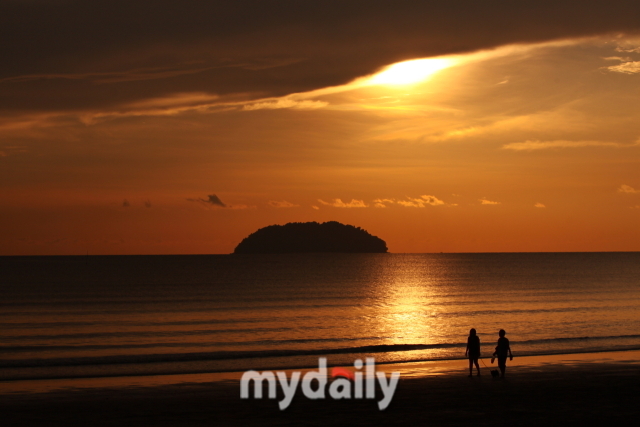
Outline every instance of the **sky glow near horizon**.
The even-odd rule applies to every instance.
[[[267,225],[298,221],[336,221],[359,226],[385,240],[391,252],[610,251],[640,251],[640,66],[640,37],[630,32],[604,32],[587,36],[553,37],[530,43],[506,38],[504,43],[411,58],[356,68],[370,58],[353,55],[322,68],[332,57],[318,46],[316,67],[307,66],[316,54],[312,49],[302,56],[282,50],[289,45],[275,43],[279,53],[269,56],[243,47],[210,65],[200,56],[158,64],[155,54],[127,57],[124,43],[121,55],[108,62],[108,50],[82,64],[58,61],[33,65],[27,56],[23,66],[0,74],[0,91],[7,103],[0,112],[0,255],[28,254],[229,253],[247,234]],[[327,78],[339,70],[343,77]]]

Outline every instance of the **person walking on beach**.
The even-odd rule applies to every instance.
[[[475,364],[477,371],[477,375],[480,376],[480,371],[479,367],[478,360],[480,356],[480,340],[476,333],[475,328],[472,328],[469,335],[465,354],[469,359],[469,377],[471,377],[473,373],[473,364]]]
[[[506,333],[502,328],[499,332],[499,337],[497,345],[494,352],[493,357],[497,357],[498,361],[498,365],[501,372],[501,377],[505,377],[506,365],[506,360],[508,355],[511,361],[513,360],[513,356],[511,352],[509,340],[505,337]]]

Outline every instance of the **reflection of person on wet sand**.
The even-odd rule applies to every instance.
[[[473,364],[475,364],[477,370],[477,374],[479,377],[480,373],[478,359],[480,356],[480,340],[476,333],[476,329],[472,328],[469,335],[465,355],[469,357],[469,369],[470,373],[469,376],[472,376],[473,372]]]
[[[505,377],[506,365],[506,361],[508,355],[512,361],[513,360],[513,356],[511,352],[509,340],[505,336],[506,333],[502,328],[499,332],[499,339],[493,356],[498,358],[498,365],[501,372],[501,377]]]

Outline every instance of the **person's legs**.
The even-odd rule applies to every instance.
[[[474,361],[474,363],[476,367],[477,371],[477,375],[479,376],[480,374],[480,370],[478,360],[478,358],[475,358]]]
[[[469,357],[469,376],[472,376],[473,370],[473,358],[471,357]]]
[[[499,357],[498,360],[498,365],[501,372],[501,377],[503,377],[505,376],[506,366],[506,357]]]

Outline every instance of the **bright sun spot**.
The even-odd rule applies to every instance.
[[[441,70],[455,65],[455,60],[447,58],[429,58],[425,59],[420,59],[401,62],[389,66],[380,72],[372,76],[366,83],[370,85],[404,85],[418,83],[428,78],[428,77]]]

